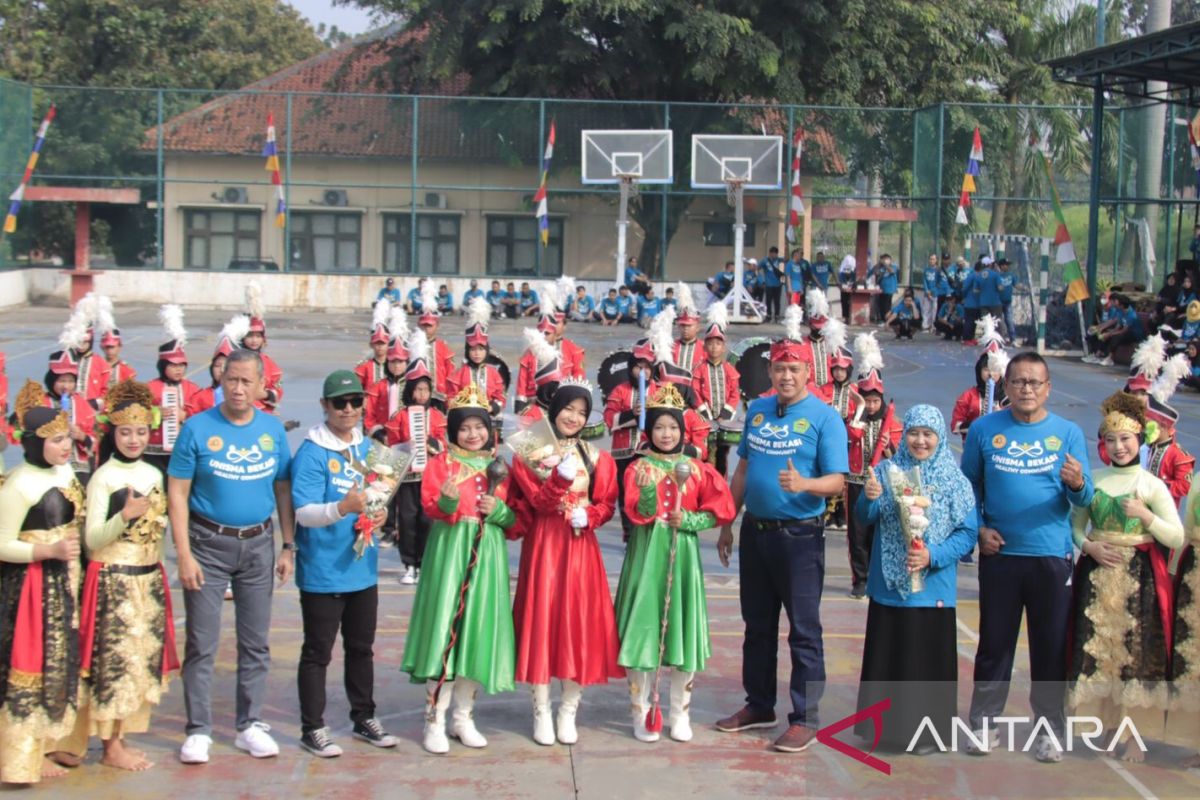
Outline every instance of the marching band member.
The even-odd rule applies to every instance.
[[[568,376],[583,379],[585,375],[585,349],[565,336],[568,319],[568,312],[576,290],[574,279],[568,276],[562,276],[553,284],[554,290],[550,297],[553,302],[553,315],[556,326],[555,344],[562,356],[564,363],[571,365],[568,371]],[[543,303],[548,302],[544,296]]]
[[[396,527],[401,558],[404,568],[400,582],[408,586],[417,583],[430,524],[421,506],[421,477],[430,457],[442,451],[446,433],[446,417],[433,401],[433,378],[428,367],[429,347],[423,329],[414,331],[408,345],[409,357],[402,397],[402,407],[385,425],[387,445],[410,443],[412,450],[412,461],[396,495]]]
[[[670,691],[670,737],[678,741],[691,741],[689,708],[695,673],[703,670],[711,653],[703,577],[697,533],[732,521],[735,515],[729,486],[712,467],[683,454],[685,400],[673,384],[659,386],[647,401],[644,429],[649,441],[647,451],[626,474],[624,510],[635,525],[626,554],[617,591],[616,610],[621,646],[617,662],[628,671],[634,734],[639,741],[657,742],[662,719],[648,718],[653,680],[654,704],[658,704],[656,670],[673,666]],[[680,484],[680,463],[685,462],[686,481]]]
[[[647,390],[647,398],[659,384],[674,384],[685,401],[684,424],[684,454],[706,461],[708,457],[708,439],[711,425],[696,411],[700,404],[698,396],[691,388],[694,365],[690,368],[674,361],[676,353],[682,352],[671,336],[675,313],[672,307],[659,313],[652,322],[648,334],[648,339],[657,360],[656,370],[657,382]],[[643,432],[639,441],[638,450],[644,448],[649,441]],[[689,322],[689,330],[694,326]],[[698,328],[698,320],[694,327]]]
[[[951,419],[951,431],[959,434],[965,442],[969,426],[980,417],[1005,407],[1008,401],[1004,391],[1004,374],[1009,358],[1004,349],[1004,338],[997,328],[998,320],[988,313],[978,323],[979,332],[976,337],[982,349],[975,365],[976,384],[964,391],[956,400]]]
[[[541,314],[537,327],[559,356],[559,366],[562,376],[581,380],[585,378],[584,367],[585,350],[562,336],[566,322],[565,312],[553,311]],[[519,362],[514,407],[518,413],[536,400],[536,389],[534,376],[540,365],[531,345],[523,354]],[[557,298],[559,287],[552,283],[547,283],[543,288],[543,293],[550,293],[551,297]]]
[[[209,370],[211,385],[193,393],[185,408],[187,417],[194,416],[222,403],[221,380],[228,357],[237,347],[237,343],[244,337],[249,328],[249,318],[243,315],[236,315],[223,328],[218,337],[218,342],[210,361]]]
[[[41,387],[29,380],[14,402],[25,460],[0,487],[0,629],[6,633],[0,637],[0,783],[32,783],[66,774],[44,755],[73,729],[77,711],[79,670],[77,592],[80,526],[84,517],[85,494],[69,463],[74,445],[66,412],[46,407]]]
[[[514,606],[514,622],[517,645],[516,680],[532,685],[534,741],[542,745],[554,744],[556,727],[550,716],[550,681],[555,678],[562,680],[563,694],[556,722],[558,741],[567,745],[577,742],[576,715],[584,687],[625,676],[617,662],[618,642],[612,603],[596,530],[612,517],[617,497],[616,468],[611,455],[578,438],[591,413],[592,387],[587,382],[569,378],[562,381],[551,398],[546,416],[556,440],[533,453],[513,459],[513,478],[530,512],[530,521],[524,533]]]
[[[403,406],[403,396],[405,385],[405,376],[409,355],[405,343],[412,335],[402,306],[396,305],[392,307],[388,328],[391,337],[385,356],[386,375],[366,394],[363,422],[367,435],[382,442],[386,440],[385,427],[389,419],[393,418]],[[389,528],[393,527],[394,520],[389,520]]]
[[[134,380],[136,376],[136,370],[121,358],[123,343],[121,333],[115,322],[112,312],[111,302],[99,304],[97,326],[100,333],[100,345],[104,355],[104,359],[110,370],[109,382],[106,388],[106,392],[118,383],[125,380]]]
[[[1147,424],[1145,407],[1135,399],[1119,391],[1101,404],[1102,432],[1112,464],[1094,473],[1095,493],[1089,506],[1072,510],[1074,545],[1082,551],[1074,576],[1073,628],[1068,674],[1068,704],[1074,714],[1098,717],[1110,733],[1122,729],[1121,760],[1141,762],[1145,754],[1131,742],[1123,720],[1132,719],[1140,730],[1161,730],[1163,715],[1168,703],[1167,667],[1170,650],[1172,617],[1170,580],[1164,548],[1176,549],[1184,544],[1184,530],[1168,486],[1140,465],[1140,448]]]
[[[849,423],[862,404],[862,400],[851,377],[854,357],[846,347],[840,347],[829,355],[829,365],[830,381],[815,392],[817,396],[836,410],[845,422]]]
[[[809,289],[806,294],[806,302],[807,310],[806,319],[809,331],[804,340],[811,353],[812,363],[810,390],[817,391],[831,381],[831,359],[846,342],[846,325],[840,320],[830,318],[828,300],[824,291],[815,287]]]
[[[469,383],[452,397],[448,406],[448,449],[434,457],[425,471],[421,491],[423,509],[432,522],[424,560],[424,575],[416,592],[401,667],[415,681],[424,681],[428,690],[423,746],[429,753],[448,753],[445,716],[452,697],[455,702],[449,733],[466,747],[483,748],[488,742],[476,727],[472,713],[478,691],[494,694],[514,689],[515,653],[506,534],[516,523],[516,515],[507,502],[512,488],[507,474],[496,483],[490,402],[479,385]]]
[[[678,291],[674,320],[679,326],[680,336],[674,342],[671,354],[672,361],[690,374],[704,362],[705,356],[703,343],[698,336],[701,321],[690,286],[686,283],[681,281],[677,283]]]
[[[721,442],[718,430],[719,423],[732,421],[736,415],[740,402],[739,372],[728,360],[725,333],[728,322],[728,307],[723,303],[711,303],[706,310],[706,328],[704,334],[704,350],[706,358],[693,372],[691,388],[699,404],[697,411],[710,425],[710,433],[707,445],[712,462],[718,474],[724,477],[727,473],[727,462],[730,445]]]
[[[266,344],[265,307],[262,300],[262,290],[257,282],[251,281],[247,286],[245,295],[249,319],[247,332],[240,341],[240,346],[258,353],[262,361],[264,373],[264,388],[265,396],[256,402],[256,407],[274,414],[283,398],[283,373],[277,362],[264,352]]]
[[[82,393],[77,390],[79,365],[73,358],[70,349],[51,352],[48,371],[45,376],[42,404],[46,407],[65,412],[68,422],[68,433],[73,442],[70,464],[80,482],[85,486],[91,473],[95,442],[95,412]]]
[[[468,323],[465,336],[464,363],[449,379],[448,386],[453,397],[469,386],[476,385],[488,400],[489,413],[494,423],[488,428],[498,435],[500,431],[497,423],[505,405],[506,389],[503,378],[497,368],[488,362],[491,352],[488,331],[491,309],[486,300],[481,297],[476,297],[467,305]]]
[[[71,354],[78,367],[77,389],[95,411],[103,407],[103,399],[111,380],[111,370],[106,360],[93,352],[94,325],[101,315],[101,307],[105,308],[110,318],[112,306],[110,299],[89,293],[76,304],[70,316],[59,341]]]
[[[1177,506],[1190,491],[1196,458],[1180,446],[1175,436],[1178,419],[1178,411],[1167,403],[1181,380],[1190,374],[1191,366],[1185,354],[1176,354],[1167,361],[1149,389],[1146,404],[1147,429],[1145,443],[1148,449],[1146,468],[1166,484]]]
[[[894,402],[885,403],[882,375],[883,361],[874,333],[856,335],[854,344],[860,379],[855,387],[863,402],[847,426],[850,473],[848,479],[846,508],[848,545],[852,581],[851,598],[865,599],[874,530],[871,522],[855,514],[859,496],[871,469],[894,454],[901,443],[903,429],[895,414]]]
[[[629,381],[615,387],[607,397],[603,417],[612,439],[610,451],[615,463],[618,494],[618,507],[621,513],[623,535],[627,539],[632,530],[632,523],[624,512],[624,480],[627,469],[637,455],[641,434],[639,419],[647,397],[643,396],[643,388],[648,396],[653,385],[653,365],[656,359],[654,348],[648,339],[642,339],[634,344],[628,369]]]
[[[432,281],[424,280],[421,285],[422,305],[417,324],[419,329],[424,332],[429,351],[427,365],[433,393],[432,403],[440,412],[445,413],[449,381],[455,370],[453,353],[448,343],[438,336],[440,319],[435,291]]]
[[[70,750],[82,758],[89,736],[98,736],[105,746],[101,764],[139,772],[153,766],[142,752],[126,745],[125,735],[148,732],[152,708],[160,702],[172,673],[179,670],[169,586],[162,561],[167,520],[162,471],[143,459],[155,422],[155,410],[159,406],[147,385],[125,380],[108,391],[107,429],[100,443],[100,464],[88,485],[85,545],[87,569],[80,600],[80,674],[84,691]]]
[[[365,392],[369,394],[376,383],[385,379],[387,372],[387,351],[391,335],[387,324],[392,308],[390,300],[384,296],[374,305],[372,330],[369,342],[372,352],[371,356],[360,361],[354,370],[360,381]]]
[[[173,449],[175,439],[188,415],[186,410],[189,403],[200,390],[198,386],[185,378],[188,363],[185,349],[187,333],[183,326],[183,311],[178,305],[165,305],[160,310],[160,317],[169,340],[158,347],[158,359],[156,365],[158,377],[147,384],[152,394],[155,408],[161,409],[160,424],[151,427],[149,444],[145,452],[145,461],[160,470],[164,475]]]

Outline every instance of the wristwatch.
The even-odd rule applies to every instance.
[[[297,551],[298,548],[294,542],[283,542],[280,548],[284,551]]]

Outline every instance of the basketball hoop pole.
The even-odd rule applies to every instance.
[[[727,181],[727,199],[734,208],[735,218],[733,227],[734,243],[735,285],[732,289],[732,320],[742,321],[742,300],[744,296],[750,309],[754,312],[753,316],[757,318],[758,313],[744,287],[744,235],[745,231],[743,193],[743,182],[735,180]]]
[[[620,190],[619,209],[617,223],[618,244],[617,248],[615,285],[619,287],[624,283],[624,271],[627,260],[626,254],[628,219],[628,203],[630,198],[636,195],[636,185],[634,176],[622,175],[620,181]]]

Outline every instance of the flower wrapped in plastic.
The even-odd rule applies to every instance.
[[[411,452],[403,445],[388,447],[374,440],[368,440],[370,445],[364,463],[353,462],[353,466],[363,478],[360,487],[366,495],[366,509],[359,516],[354,527],[357,533],[354,549],[357,558],[361,558],[367,548],[376,546],[374,539],[375,524],[372,519],[388,509],[412,460]]]
[[[886,476],[887,488],[895,499],[902,530],[908,549],[914,551],[924,548],[924,534],[930,523],[927,512],[933,502],[925,491],[918,465],[905,470],[889,462]],[[910,591],[914,593],[922,591],[924,587],[924,575],[922,571],[910,572]]]

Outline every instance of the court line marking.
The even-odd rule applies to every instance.
[[[1153,792],[1134,776],[1121,764],[1110,758],[1102,757],[1101,761],[1120,776],[1127,784],[1145,800],[1158,800],[1158,797]]]

